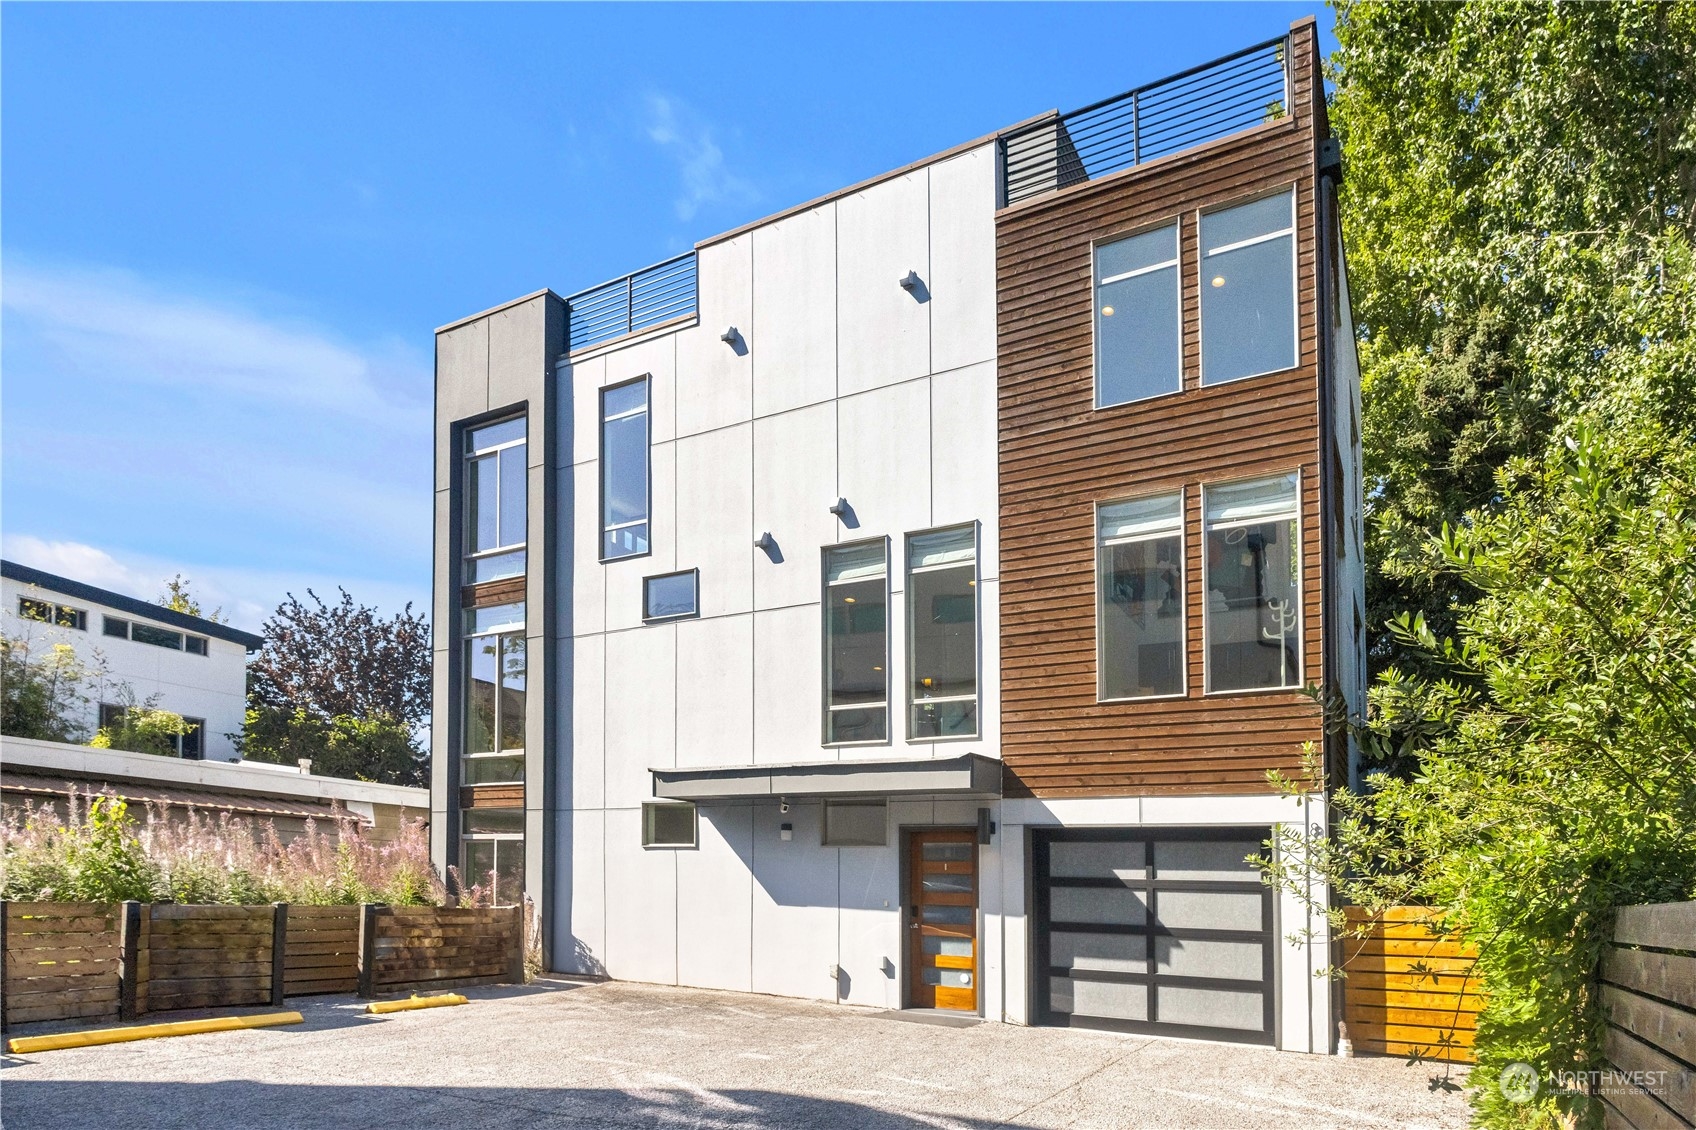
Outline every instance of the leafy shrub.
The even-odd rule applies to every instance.
[[[214,814],[189,809],[185,815],[170,815],[154,804],[139,827],[123,802],[98,796],[87,802],[74,790],[68,795],[67,818],[62,821],[52,807],[28,805],[0,819],[0,894],[19,901],[174,901],[184,903],[262,904],[276,901],[318,905],[381,902],[393,905],[438,905],[447,893],[431,864],[424,821],[404,821],[395,839],[381,844],[366,838],[353,818],[339,819],[333,836],[309,820],[303,833],[285,844],[269,821],[260,826],[226,812]]]

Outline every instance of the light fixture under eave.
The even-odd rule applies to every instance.
[[[1215,288],[1222,288],[1225,284],[1225,279],[1221,276],[1214,276],[1211,280],[1211,286]]]

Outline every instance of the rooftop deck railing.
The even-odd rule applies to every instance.
[[[1002,136],[1004,159],[1003,201],[1009,204],[1103,176],[1283,117],[1288,112],[1287,35],[1249,48],[1083,108],[1034,123]]]
[[[697,306],[697,277],[696,254],[692,251],[570,296],[566,300],[568,312],[569,350],[576,351],[696,313]]]

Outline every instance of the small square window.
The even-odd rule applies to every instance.
[[[188,653],[204,656],[208,654],[209,641],[205,637],[187,636],[185,640],[185,649]]]
[[[885,846],[887,842],[887,805],[883,800],[829,800],[824,805],[823,842],[824,846]]]
[[[643,617],[648,621],[679,619],[698,615],[698,570],[688,571],[644,578]]]
[[[643,847],[666,847],[693,848],[697,846],[697,807],[690,803],[648,803],[643,805]]]
[[[129,623],[122,619],[106,616],[103,620],[103,636],[129,639]]]

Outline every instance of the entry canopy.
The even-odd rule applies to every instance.
[[[1002,762],[986,755],[970,753],[941,759],[855,760],[687,769],[650,769],[656,798],[697,801],[748,799],[948,794],[960,797],[1000,797]]]

